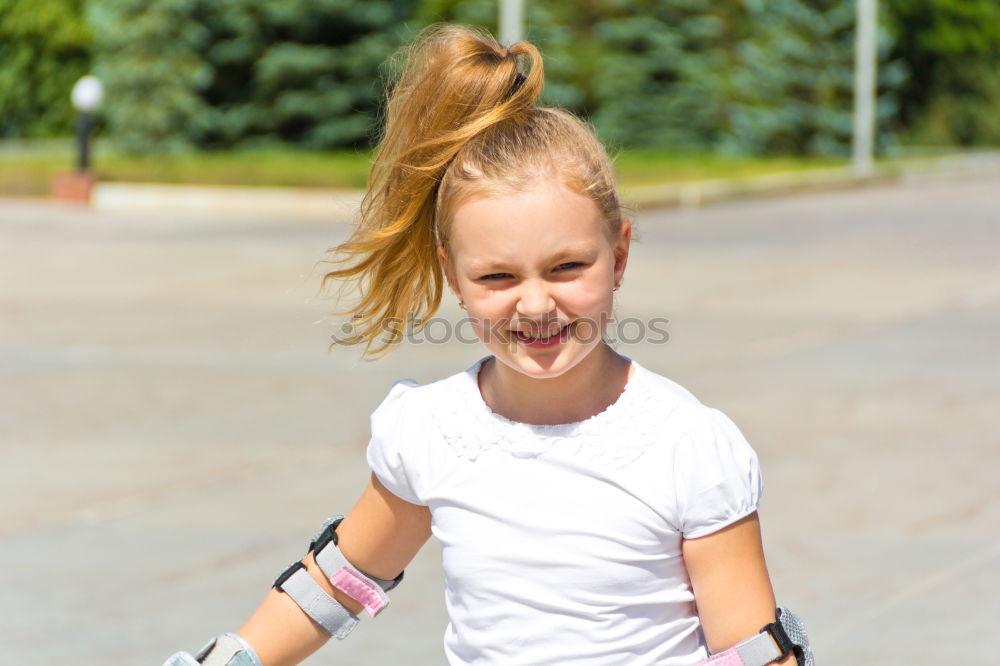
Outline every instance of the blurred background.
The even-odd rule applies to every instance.
[[[485,352],[446,333],[462,312],[446,297],[433,338],[409,341],[378,363],[362,362],[357,349],[327,346],[343,321],[320,284],[328,253],[348,235],[367,172],[390,54],[429,22],[456,21],[498,30],[498,2],[481,0],[0,0],[0,663],[20,666],[160,664],[173,650],[195,650],[214,633],[237,629],[325,517],[348,511],[366,481],[367,419],[396,379],[433,381],[469,366]],[[620,321],[668,320],[669,340],[648,341],[635,326],[622,330],[617,349],[731,415],[760,454],[766,485],[761,514],[770,571],[780,600],[806,617],[822,665],[930,666],[988,660],[1000,606],[1000,430],[995,426],[1000,382],[1000,0],[881,0],[878,4],[871,117],[875,171],[853,180],[857,24],[870,0],[524,0],[521,27],[546,57],[545,100],[589,117],[611,150],[640,229],[617,305]],[[432,541],[414,561],[389,610],[309,660],[310,664],[430,666],[443,663],[444,612],[439,550]],[[59,189],[78,159],[75,135],[90,127],[95,142],[82,189]],[[70,93],[84,74],[103,82],[103,101],[86,115],[75,112]],[[51,199],[50,192],[90,193],[90,207]]]
[[[497,30],[497,2],[479,0],[0,0],[0,194],[47,194],[52,176],[70,160],[76,121],[68,93],[78,77],[92,72],[104,83],[105,100],[98,117],[98,180],[346,187],[362,187],[376,126],[386,58],[423,26],[436,21],[464,22]],[[523,9],[523,36],[541,47],[547,63],[545,102],[564,106],[591,119],[612,150],[624,150],[619,166],[624,185],[833,165],[850,155],[856,11],[854,0],[591,0],[576,2],[528,2]],[[878,4],[876,150],[881,158],[898,157],[919,149],[994,146],[1000,143],[1000,4],[994,0],[883,0]]]

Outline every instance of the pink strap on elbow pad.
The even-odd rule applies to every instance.
[[[781,659],[788,655],[794,647],[781,624],[775,622],[766,626],[756,635],[703,661],[699,666],[765,666]],[[781,618],[781,609],[778,609],[778,617]]]
[[[715,655],[711,657],[707,660],[701,663],[701,666],[747,666],[736,649],[730,649]]]
[[[777,608],[776,613],[776,621],[767,625],[755,636],[702,662],[698,666],[765,666],[783,659],[794,653],[800,666],[814,666],[814,659],[802,619],[785,608]]]
[[[386,593],[397,585],[403,578],[402,572],[394,580],[383,580],[369,576],[355,568],[343,555],[338,546],[337,528],[344,516],[335,516],[325,522],[323,527],[310,543],[310,550],[313,554],[317,564],[334,587],[340,590],[362,605],[367,612],[373,617],[389,605],[389,599]]]
[[[332,585],[363,605],[370,616],[375,616],[388,605],[388,600],[381,588],[360,576],[349,568],[345,566],[340,568],[330,579]]]

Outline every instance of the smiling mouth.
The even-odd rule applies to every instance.
[[[529,345],[550,344],[565,341],[569,336],[571,324],[567,324],[561,328],[548,330],[544,332],[538,331],[525,331],[513,330],[511,331],[518,342]]]

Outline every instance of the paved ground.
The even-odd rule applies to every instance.
[[[481,355],[478,347],[461,343],[412,345],[375,364],[359,362],[352,350],[325,351],[337,321],[317,294],[323,251],[343,237],[344,227],[296,220],[103,215],[47,204],[0,201],[0,662],[19,666],[157,664],[175,648],[194,649],[211,634],[239,626],[283,566],[300,556],[306,537],[328,513],[347,510],[367,477],[363,460],[368,415],[396,377],[430,380],[466,366]],[[767,485],[762,513],[769,561],[780,598],[808,617],[822,664],[923,665],[966,662],[994,651],[993,624],[1000,615],[1000,431],[995,424],[1000,396],[1000,180],[985,178],[966,182],[934,181],[642,215],[643,241],[636,247],[621,295],[621,318],[670,317],[668,344],[622,343],[620,350],[688,386],[706,402],[728,411],[760,452]],[[442,603],[437,549],[431,544],[410,569],[391,610],[308,663],[353,665],[441,665]]]

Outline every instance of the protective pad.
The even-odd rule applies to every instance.
[[[243,638],[234,633],[226,633],[213,638],[195,655],[185,652],[175,653],[164,662],[163,666],[264,666],[252,648]]]
[[[199,662],[194,657],[194,656],[187,652],[177,652],[169,657],[164,663],[163,666],[200,666]]]
[[[323,574],[335,588],[340,590],[362,605],[373,618],[388,605],[389,600],[385,593],[395,587],[404,578],[402,573],[395,579],[390,581],[369,577],[351,565],[339,550],[336,529],[345,516],[338,515],[327,520],[309,544],[309,549]],[[281,574],[274,583],[274,587],[289,596],[309,617],[329,635],[341,639],[345,638],[359,622],[359,618],[323,589],[310,574],[300,560],[294,563]]]
[[[263,666],[262,662],[249,644],[237,634],[231,632],[220,635],[213,639],[197,653],[196,658],[202,666]]]
[[[389,598],[385,593],[397,586],[403,577],[403,573],[393,580],[386,580],[370,577],[357,569],[347,561],[339,550],[336,529],[344,516],[335,516],[327,520],[320,532],[315,536],[310,546],[315,560],[333,586],[361,604],[373,618],[388,606]]]
[[[800,666],[814,666],[813,657],[803,623],[800,618],[786,609],[778,608],[777,613],[779,628],[769,624],[759,634],[705,660],[698,666],[765,666],[781,658],[787,651],[794,651]]]
[[[341,639],[345,638],[359,622],[359,618],[328,594],[313,578],[301,562],[296,562],[280,576],[274,585],[276,589],[285,593],[315,622],[329,635]]]
[[[796,647],[796,655],[799,662],[799,666],[814,666],[814,657],[804,623],[799,616],[784,608],[779,608],[777,612],[779,621],[789,638]]]

